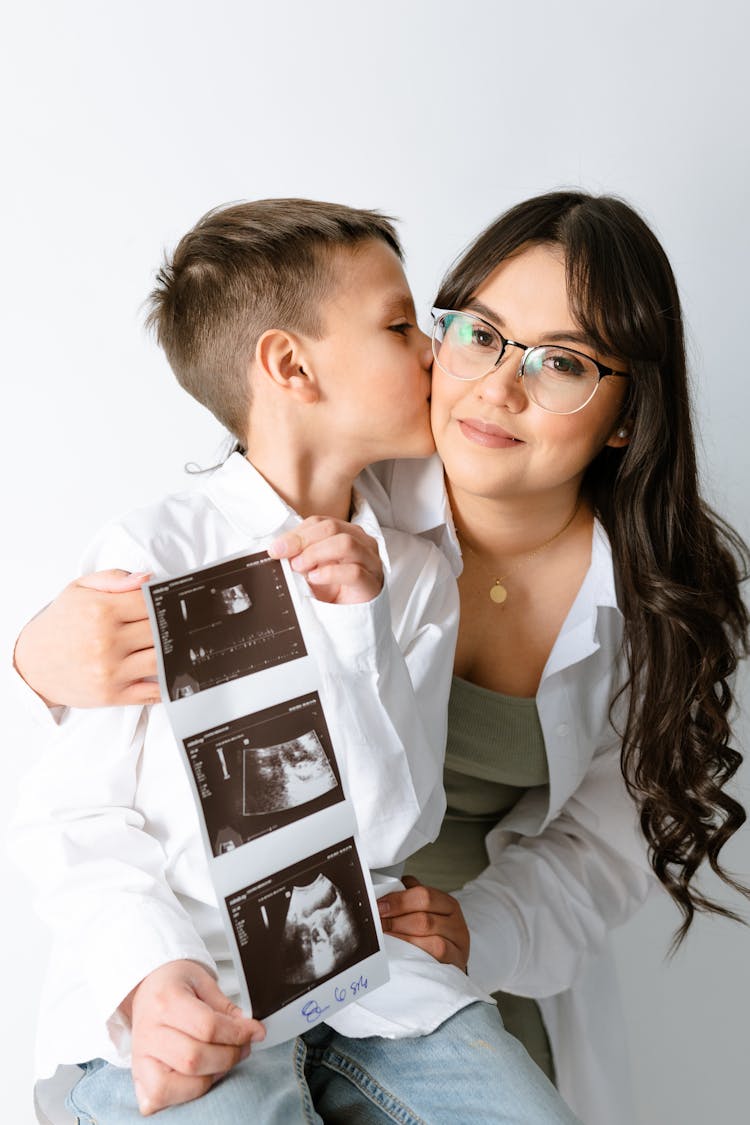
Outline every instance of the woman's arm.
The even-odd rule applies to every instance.
[[[572,986],[587,954],[601,950],[608,930],[622,923],[635,911],[655,884],[633,803],[624,786],[616,747],[596,756],[584,780],[556,819],[538,836],[515,837],[499,828],[494,831],[494,861],[475,879],[452,895],[410,880],[408,891],[381,897],[379,905],[387,931],[424,949],[441,961],[459,965],[488,992],[500,990],[533,997],[552,995]]]
[[[455,893],[473,937],[468,972],[487,991],[503,990],[523,996],[546,997],[571,987],[588,954],[602,950],[609,930],[625,922],[643,901],[655,883],[634,804],[625,787],[619,764],[619,747],[611,745],[594,758],[581,784],[554,820],[538,836],[515,836],[498,828],[487,839],[492,861],[479,876]]]

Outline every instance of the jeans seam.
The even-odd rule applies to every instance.
[[[311,1125],[316,1125],[321,1120],[315,1109],[305,1072],[305,1065],[308,1048],[302,1036],[298,1036],[296,1042],[294,1056],[294,1070],[300,1093],[303,1109]]]
[[[352,1059],[329,1047],[325,1051],[320,1064],[334,1071],[351,1082],[380,1110],[388,1117],[400,1125],[429,1125],[426,1121],[405,1104],[371,1075]],[[389,1098],[393,1104],[389,1106],[384,1102]]]

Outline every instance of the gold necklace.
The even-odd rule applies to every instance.
[[[555,534],[532,551],[523,556],[521,560],[502,576],[495,579],[489,590],[489,596],[493,603],[500,605],[504,604],[508,596],[508,591],[504,584],[507,578],[517,571],[521,566],[541,553],[560,537],[570,526],[575,518],[580,507],[580,498],[576,504],[572,513],[565,523]],[[464,539],[456,524],[456,532],[460,542],[476,557],[477,553]]]

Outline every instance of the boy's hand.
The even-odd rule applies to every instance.
[[[459,902],[449,894],[421,884],[415,877],[406,875],[402,879],[408,890],[387,894],[377,900],[382,927],[385,932],[414,944],[442,963],[453,964],[465,972],[467,967],[470,947],[470,935]]]
[[[39,614],[26,625],[17,640],[14,657],[16,668],[24,679],[49,705],[62,704],[77,707],[89,707],[155,703],[160,699],[158,684],[144,679],[156,674],[156,658],[144,599],[140,586],[150,575],[111,570],[87,575],[72,582]]]
[[[197,962],[184,960],[167,963],[148,975],[132,992],[120,1008],[132,1026],[132,1072],[140,1113],[146,1116],[168,1106],[181,1104],[201,1096],[239,1061],[250,1054],[251,1044],[266,1037],[263,1025],[247,1016],[222,993],[211,974]]]
[[[305,577],[317,599],[326,602],[340,604],[351,604],[368,602],[377,597],[383,587],[383,570],[376,541],[359,527],[337,519],[321,517],[309,517],[295,528],[276,539],[267,550],[271,558],[288,558],[293,570]]]

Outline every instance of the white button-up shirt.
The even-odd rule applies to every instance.
[[[196,808],[163,705],[61,712],[48,748],[24,782],[11,841],[16,858],[38,884],[38,909],[53,931],[53,948],[39,1024],[37,1063],[39,1075],[51,1074],[57,1065],[101,1056],[118,1065],[129,1065],[129,1035],[116,1010],[125,996],[149,973],[168,961],[190,958],[215,971],[224,993],[237,1000],[237,983],[200,838]],[[452,569],[435,546],[400,531],[382,530],[367,502],[360,498],[354,521],[377,540],[386,573],[386,588],[371,603],[341,607],[316,601],[302,577],[294,576],[302,599],[301,624],[322,676],[321,696],[345,786],[354,806],[366,861],[373,870],[396,867],[438,833],[445,805],[442,781],[447,705],[458,614],[457,594]],[[244,458],[236,454],[192,491],[176,495],[105,528],[84,559],[84,570],[120,567],[165,576],[193,570],[234,552],[260,550],[300,520]],[[400,1037],[428,1033],[463,1006],[487,995],[455,967],[441,964],[410,944],[385,936],[392,980],[369,996],[341,1011],[330,1023],[347,1035]]]
[[[604,528],[595,523],[590,567],[544,667],[536,698],[549,764],[549,785],[529,791],[487,836],[488,867],[456,894],[471,932],[470,975],[487,991],[501,990],[538,999],[552,1046],[558,1085],[566,1101],[587,1125],[632,1125],[635,1115],[630,1092],[625,1038],[607,932],[627,919],[656,885],[634,803],[627,792],[620,770],[621,741],[610,719],[610,707],[626,677],[622,616],[618,607],[611,550]],[[366,491],[382,522],[421,535],[439,545],[459,574],[462,563],[438,458],[420,462],[384,462],[368,471]],[[627,700],[621,696],[614,718],[621,730]]]

